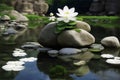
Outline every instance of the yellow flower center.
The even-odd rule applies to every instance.
[[[65,14],[69,14],[68,10],[66,13],[65,11]]]

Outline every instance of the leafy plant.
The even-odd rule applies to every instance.
[[[5,4],[0,4],[0,12],[6,10],[7,11],[8,10],[12,10],[14,8]]]
[[[82,19],[80,18],[84,19],[82,20],[90,24],[91,25],[97,27],[95,26],[107,27],[105,28],[119,27],[120,23],[119,24],[120,18],[117,16],[78,16],[77,19],[80,20]]]
[[[56,21],[57,25],[56,26],[56,31],[54,32],[59,33],[60,33],[65,30],[74,29],[76,29],[74,30],[78,32],[81,30],[75,30],[77,29],[76,26],[76,17],[78,14],[78,12],[75,12],[75,8],[70,8],[69,10],[68,6],[64,6],[64,8],[62,9],[58,8],[58,12],[60,13],[56,13],[58,17],[57,19],[53,14],[50,14],[50,16],[49,20],[54,21]],[[55,20],[55,18],[56,18],[56,19]]]
[[[39,26],[45,25],[45,24],[49,23],[48,17],[40,16],[36,15],[32,15],[28,14],[29,15],[25,15],[29,20],[29,28],[35,28]]]
[[[64,77],[68,72],[66,68],[60,65],[56,65],[56,66],[51,68],[49,71],[51,77],[57,77],[55,76],[60,77]]]
[[[56,33],[59,33],[65,30],[74,29],[75,29],[75,31],[79,32],[79,30],[74,26],[76,26],[76,22],[72,21],[71,21],[68,23],[66,23],[62,21],[61,21],[57,23],[56,28]]]

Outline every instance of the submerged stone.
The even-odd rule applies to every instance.
[[[77,66],[81,66],[86,64],[86,61],[82,60],[74,63],[73,64]]]
[[[9,27],[11,28],[8,28],[5,32],[9,34],[15,34],[19,32],[17,31],[12,27]]]
[[[87,62],[89,62],[94,56],[94,54],[90,52],[86,52],[84,53],[79,57],[78,58],[78,59],[83,60]]]
[[[90,72],[89,67],[85,65],[80,67],[74,71],[74,74],[78,76],[83,76]]]
[[[54,57],[58,56],[58,52],[60,51],[56,50],[49,50],[48,52],[49,56]]]
[[[104,50],[104,47],[100,44],[92,44],[90,47],[94,49],[103,50]]]

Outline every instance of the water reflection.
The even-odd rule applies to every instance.
[[[113,49],[115,48],[106,48],[100,53],[105,54],[111,54],[115,56],[119,56],[120,50],[120,49],[115,49],[117,48]]]
[[[120,80],[120,73],[116,71],[118,70],[114,69],[110,69],[112,68],[108,69],[104,71],[99,71],[95,74],[100,75],[98,76],[102,79],[100,80]]]
[[[94,73],[92,72],[87,73],[86,75],[79,77],[81,76],[77,76],[73,74],[70,76],[75,80],[102,80],[104,79],[100,79],[100,77]]]
[[[49,76],[40,71],[39,70],[37,67],[36,62],[37,61],[33,62],[29,62],[25,63],[25,69],[19,72],[17,76],[16,76],[14,80],[50,80]]]
[[[53,69],[56,65],[60,65],[66,68],[68,72],[69,73],[65,73],[68,74],[64,76],[66,77],[62,76],[62,78],[65,80],[110,80],[114,79],[116,80],[120,80],[120,76],[119,78],[120,72],[119,65],[115,66],[117,65],[111,65],[105,62],[107,60],[102,58],[96,59],[92,59],[89,63],[88,61],[87,65],[82,66],[78,67],[74,66],[72,61],[68,60],[69,61],[65,61],[63,58],[63,61],[61,57],[60,59],[58,58],[53,58],[51,57],[47,54],[39,53],[38,58],[38,65],[39,69],[47,74],[49,74],[50,78],[52,79],[57,78],[57,80],[62,79],[58,76],[57,76],[53,78],[49,72],[52,67]],[[119,56],[120,50],[120,49],[106,49],[101,52],[102,53],[96,54],[100,56],[100,55],[105,53],[108,54],[113,54],[115,56]]]
[[[48,54],[44,53],[39,53],[38,55],[38,51],[34,50],[27,50],[28,57],[38,57],[38,61],[36,62],[29,62],[25,64],[25,69],[19,72],[7,72],[3,70],[0,67],[0,73],[3,73],[0,76],[0,80],[19,80],[54,80],[61,80],[59,79],[68,80],[114,80],[120,80],[120,70],[119,65],[117,66],[111,65],[106,63],[105,61],[106,60],[102,58],[98,59],[94,59],[90,60],[90,62],[86,64],[88,65],[80,66],[78,67],[74,66],[72,61],[66,61],[59,58],[55,57],[54,58],[49,56]],[[12,51],[19,45],[13,46],[7,46],[7,47],[2,45],[2,47],[0,47],[0,66],[3,66],[7,61],[12,60],[16,60],[16,58],[12,57]],[[120,56],[120,49],[106,49],[99,53],[94,53],[100,56],[101,54],[105,53],[105,54],[109,53],[110,54],[114,54],[114,56]],[[64,75],[57,76],[51,77],[51,73],[49,72],[50,70],[55,68],[56,66],[57,65],[62,66],[62,70],[58,72],[63,72]],[[56,73],[53,74],[56,75]],[[67,71],[65,72],[63,71]]]

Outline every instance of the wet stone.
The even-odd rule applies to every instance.
[[[48,52],[49,56],[54,57],[58,56],[58,50],[49,50]]]
[[[104,50],[104,47],[100,44],[92,44],[90,47],[94,49]]]
[[[42,47],[39,43],[35,42],[26,42],[25,44],[21,46],[21,48],[26,49],[36,49],[40,47]]]
[[[37,50],[42,53],[42,52],[45,53],[46,53],[50,50],[52,49],[50,48],[38,48]]]
[[[81,50],[76,48],[63,48],[59,50],[59,54],[65,55],[76,54],[80,52],[81,52]]]
[[[80,61],[72,63],[77,66],[81,66],[86,64],[86,61],[82,60]]]

